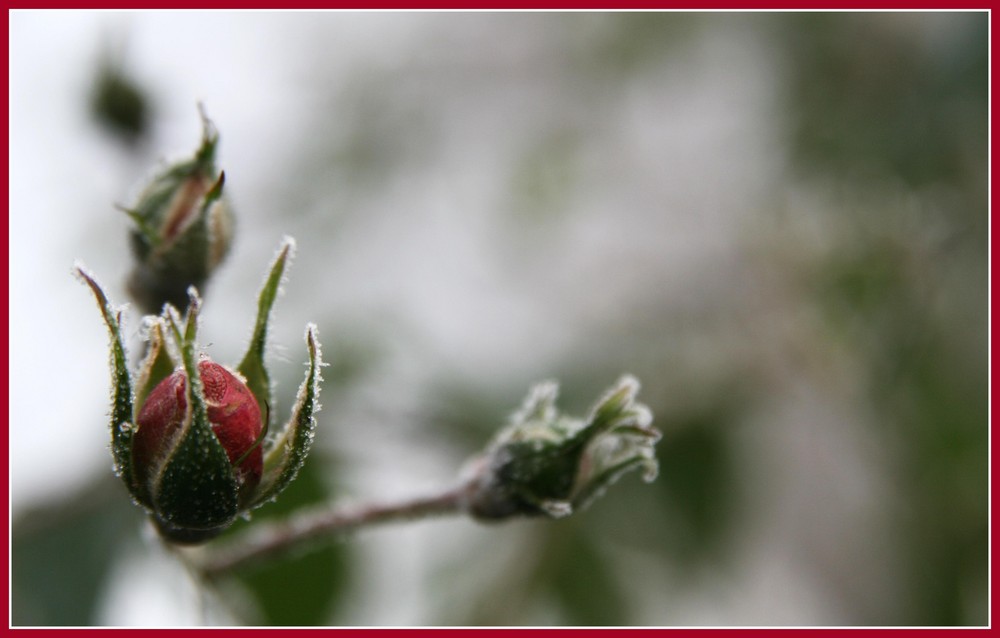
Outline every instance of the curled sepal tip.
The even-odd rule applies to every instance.
[[[309,324],[306,333],[306,340],[309,357],[305,378],[299,388],[295,405],[290,419],[269,446],[265,454],[263,476],[260,486],[249,506],[255,507],[275,498],[295,477],[305,461],[312,443],[316,424],[315,415],[320,410],[319,397],[321,377],[322,357],[315,324]]]

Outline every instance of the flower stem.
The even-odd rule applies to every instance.
[[[212,552],[199,566],[202,576],[210,580],[242,567],[271,560],[293,550],[299,550],[311,543],[332,536],[345,534],[360,528],[389,522],[463,513],[463,505],[468,486],[462,485],[435,494],[392,503],[362,505],[300,513],[279,522],[258,525],[238,539]]]

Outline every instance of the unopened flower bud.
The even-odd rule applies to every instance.
[[[233,372],[205,357],[198,361],[197,328],[201,303],[195,288],[191,288],[184,318],[169,304],[160,316],[147,316],[146,353],[134,377],[128,368],[119,313],[109,302],[100,285],[79,266],[76,271],[94,293],[111,336],[113,399],[111,414],[111,446],[117,474],[123,479],[133,498],[149,512],[162,536],[171,542],[191,544],[206,541],[228,528],[239,515],[272,500],[292,481],[303,464],[311,446],[318,404],[321,358],[314,325],[307,326],[308,368],[288,421],[278,432],[268,438],[270,382],[263,356],[270,312],[294,242],[286,240],[273,264],[258,301],[258,314],[248,351]]]
[[[643,469],[646,481],[653,481],[658,470],[653,448],[661,434],[650,426],[652,416],[647,407],[634,401],[640,385],[632,376],[625,376],[597,403],[586,420],[574,419],[560,414],[554,406],[558,387],[552,382],[540,384],[531,390],[522,407],[473,464],[465,506],[472,516],[485,520],[495,520],[517,515],[562,517],[585,506],[624,473],[634,469]]]
[[[206,359],[199,363],[198,370],[203,391],[208,420],[215,435],[225,451],[229,462],[234,467],[241,494],[251,493],[260,481],[262,470],[261,436],[264,430],[261,411],[256,399],[243,381],[221,365]],[[187,414],[187,376],[183,370],[178,370],[162,381],[149,393],[136,418],[137,429],[133,437],[132,458],[134,480],[152,494],[154,500],[158,465],[170,456]]]
[[[227,254],[232,241],[234,221],[230,207],[223,196],[224,174],[215,168],[215,158],[218,136],[210,122],[204,118],[203,140],[193,158],[170,165],[155,177],[140,195],[137,202],[125,211],[136,224],[130,233],[130,243],[136,262],[128,283],[129,292],[147,314],[157,314],[166,302],[183,310],[187,303],[187,290],[191,286],[201,289]]]

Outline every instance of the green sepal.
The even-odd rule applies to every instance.
[[[574,509],[585,507],[623,475],[635,469],[643,469],[643,478],[648,482],[654,480],[659,470],[653,449],[661,436],[660,432],[650,426],[652,415],[647,407],[636,400],[640,386],[638,381],[630,375],[624,375],[595,405],[586,424],[576,436],[584,440],[588,446],[589,462],[580,468],[580,472],[575,481],[576,488],[570,498]]]
[[[193,162],[197,167],[203,168],[206,172],[210,172],[214,166],[215,156],[219,137],[218,132],[211,120],[208,117],[202,104],[199,103],[198,107],[200,116],[202,121],[202,141],[200,146],[195,155]]]
[[[592,410],[587,426],[581,434],[590,438],[621,427],[646,426],[651,417],[648,413],[648,409],[635,401],[639,388],[638,381],[629,375],[625,375],[600,399]]]
[[[657,437],[649,436],[644,443],[638,441],[616,446],[619,449],[610,449],[594,456],[605,457],[594,464],[602,468],[599,472],[587,477],[582,477],[579,483],[582,487],[571,497],[572,509],[584,509],[623,475],[635,469],[642,469],[644,481],[651,482],[657,477],[658,465],[652,451],[652,445]]]
[[[176,364],[169,354],[165,342],[166,325],[163,317],[148,317],[149,322],[146,343],[146,354],[140,366],[136,381],[134,404],[141,407],[152,390],[175,370]]]
[[[299,388],[295,405],[290,419],[265,452],[262,479],[249,506],[257,507],[276,497],[295,477],[305,461],[313,440],[316,422],[314,416],[319,411],[320,371],[322,364],[320,347],[316,335],[316,325],[308,324],[306,334],[306,340],[309,353],[309,363],[305,378]]]
[[[133,230],[132,246],[134,252],[138,257],[144,259],[152,249],[159,247],[160,242],[156,228],[150,222],[149,215],[141,210],[128,208],[117,204],[117,208],[126,214],[136,224],[137,228]]]
[[[211,272],[211,258],[213,247],[213,240],[210,224],[210,217],[203,209],[170,243],[162,246],[151,255],[145,266],[156,272],[158,277],[167,282],[175,283],[175,285],[193,285],[199,288],[206,282]]]
[[[220,171],[219,175],[214,183],[207,192],[204,197],[201,213],[203,214],[207,213],[212,204],[221,199],[225,182],[225,171]]]
[[[269,375],[264,363],[264,358],[268,325],[271,310],[278,294],[285,268],[294,251],[294,240],[286,236],[272,265],[259,295],[258,310],[254,329],[247,351],[236,370],[243,376],[248,387],[262,407],[271,404],[271,391]]]
[[[110,334],[111,342],[111,364],[113,380],[113,394],[110,427],[112,441],[111,445],[116,474],[121,477],[132,492],[131,475],[131,450],[134,431],[134,421],[132,387],[122,335],[120,315],[111,305],[106,295],[96,280],[85,271],[82,266],[77,266],[76,271],[93,292]]]
[[[532,431],[528,438],[521,440],[512,439],[504,445],[506,454],[497,458],[507,459],[495,468],[501,482],[513,486],[513,496],[527,504],[539,507],[547,512],[551,509],[561,509],[559,503],[568,502],[572,493],[582,456],[582,449],[588,441],[581,437],[571,436],[557,440],[551,440],[552,432],[565,433],[581,429],[581,423],[564,417]]]
[[[219,530],[232,523],[238,511],[238,483],[225,451],[212,430],[207,414],[202,385],[195,356],[197,317],[201,302],[192,288],[183,334],[176,313],[171,307],[167,312],[171,333],[178,347],[188,382],[186,386],[187,412],[176,442],[152,482],[153,508],[157,516],[165,525],[161,524],[161,530],[169,531],[174,540],[190,540],[191,533]]]
[[[214,173],[214,167],[194,159],[176,164],[154,178],[152,182],[142,191],[135,206],[131,208],[121,208],[137,225],[133,237],[133,249],[140,260],[146,260],[153,251],[157,251],[163,247],[163,227],[167,220],[165,215],[170,209],[171,202],[186,181],[193,179],[200,180],[209,178]],[[219,189],[220,193],[216,195],[215,200],[221,193],[221,186],[217,180],[209,190]]]

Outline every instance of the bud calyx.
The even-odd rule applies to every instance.
[[[635,400],[640,385],[633,377],[626,375],[595,405],[587,419],[576,419],[560,414],[554,405],[558,389],[554,382],[545,382],[534,387],[507,427],[500,431],[484,452],[475,462],[467,496],[466,509],[475,517],[488,520],[518,515],[562,517],[584,507],[624,473],[634,469],[642,469],[645,480],[652,481],[658,470],[653,448],[661,434],[650,425],[652,418],[649,409]]]

